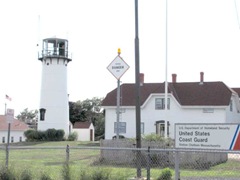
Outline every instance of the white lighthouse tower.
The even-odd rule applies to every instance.
[[[49,38],[43,40],[42,52],[38,59],[42,62],[42,80],[41,85],[40,108],[40,115],[38,123],[38,130],[45,130],[54,128],[55,130],[61,129],[65,131],[65,135],[68,135],[70,126],[69,119],[69,107],[67,87],[67,65],[71,60],[68,54],[68,41],[65,39],[53,38]]]

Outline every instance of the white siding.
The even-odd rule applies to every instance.
[[[145,134],[156,133],[156,121],[164,120],[166,119],[170,122],[169,136],[174,139],[174,124],[177,123],[232,123],[236,122],[240,123],[240,115],[237,113],[235,105],[233,108],[234,112],[229,112],[229,106],[218,107],[216,106],[209,107],[205,106],[193,107],[182,107],[175,99],[172,95],[167,96],[170,98],[170,109],[165,114],[165,110],[155,110],[155,98],[164,98],[164,94],[157,94],[149,96],[150,97],[143,106],[141,110],[141,122],[144,122],[144,126]],[[120,134],[126,137],[132,138],[136,137],[135,107],[121,107],[127,110],[120,116],[120,122],[126,122],[126,134]],[[111,107],[105,107],[105,139],[111,139],[115,135],[114,130],[114,122],[116,122],[116,109]],[[206,112],[202,111],[205,107],[212,111]]]
[[[240,113],[238,112],[236,104],[234,100],[234,97],[231,98],[232,102],[232,111],[230,111],[230,104],[226,109],[226,115],[227,123],[240,123],[239,117],[240,115]]]
[[[46,130],[52,128],[58,129],[62,129],[65,131],[65,135],[68,136],[69,132],[69,108],[68,103],[67,80],[67,71],[66,60],[61,58],[47,58],[46,61],[42,60],[42,78],[41,89],[40,108],[46,108],[45,119],[44,121],[38,120],[38,130]]]
[[[91,140],[90,137],[91,139],[90,135],[91,129],[92,131],[92,141],[96,140],[94,138],[94,136],[95,132],[93,124],[91,124],[89,128],[85,129],[72,129],[73,132],[77,132],[78,136],[78,141],[89,141]]]
[[[25,141],[26,139],[24,135],[24,131],[10,131],[10,144],[11,142],[11,137],[15,138],[14,139],[14,142],[20,142],[20,136],[22,139],[22,141]],[[3,137],[5,137],[5,143],[7,143],[8,131],[0,131],[0,144],[4,143],[2,141]]]

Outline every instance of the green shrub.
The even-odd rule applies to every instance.
[[[45,133],[46,133],[47,140],[51,141],[55,141],[56,139],[56,129],[52,129],[54,128],[51,129],[47,129]]]
[[[77,141],[78,137],[78,136],[77,132],[74,132],[70,133],[68,137],[68,141]]]
[[[81,170],[80,172],[80,176],[79,180],[89,180],[90,179],[90,175],[86,173],[86,170]]]
[[[141,138],[143,138],[143,140],[150,141],[164,141],[164,138],[157,134],[152,133],[150,134],[145,135]]]
[[[32,174],[29,170],[25,170],[21,173],[20,178],[20,180],[32,180],[33,178]]]
[[[159,180],[171,180],[172,178],[172,173],[170,169],[168,168],[164,168],[161,173],[160,176],[156,179]]]
[[[13,171],[14,170],[11,170],[5,167],[6,166],[1,166],[0,169],[0,180],[15,180],[16,179],[14,174]]]
[[[40,180],[52,180],[52,178],[47,174],[42,174],[40,178]]]
[[[71,176],[69,164],[67,163],[66,162],[63,166],[61,173],[62,175],[63,180],[71,180],[71,177],[70,174]]]
[[[62,141],[64,137],[65,133],[64,130],[60,129],[61,130],[56,130],[56,140],[58,141]]]
[[[46,136],[45,131],[39,131],[41,130],[37,131],[38,136],[36,138],[37,141],[45,141],[47,139]]]
[[[25,137],[31,136],[29,135],[31,134],[36,130],[30,129],[24,132]]]
[[[64,130],[49,129],[45,131],[29,130],[25,131],[24,134],[27,139],[27,141],[60,141],[64,140],[64,134],[65,136]]]
[[[97,169],[93,171],[91,175],[91,179],[94,180],[110,180],[110,172],[107,170],[99,169]]]
[[[36,130],[33,130],[31,129],[26,131],[25,130],[24,134],[27,139],[27,141],[34,141],[36,136],[36,134],[35,136]]]

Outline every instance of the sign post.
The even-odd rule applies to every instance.
[[[121,51],[122,50],[118,49],[118,56],[111,62],[107,68],[113,75],[117,80],[117,114],[116,131],[116,139],[119,139],[119,128],[120,110],[120,79],[123,75],[129,68],[128,64],[120,57]]]
[[[11,124],[14,120],[14,109],[8,109],[7,108],[6,113],[5,117],[6,115],[6,120],[8,123],[8,134],[7,139],[6,154],[6,168],[8,168],[9,154],[9,148],[10,136]]]

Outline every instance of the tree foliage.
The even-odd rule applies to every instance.
[[[38,120],[38,110],[28,110],[28,108],[26,108],[21,112],[20,113],[20,114],[16,116],[17,119],[30,125],[35,128],[36,125]]]
[[[102,110],[101,106],[103,98],[99,98],[95,97],[91,99],[87,99],[83,101],[71,102],[69,102],[69,107],[70,111],[69,116],[70,114],[70,120],[73,125],[76,122],[92,122],[95,128],[95,136],[99,136],[104,134],[104,113]]]

